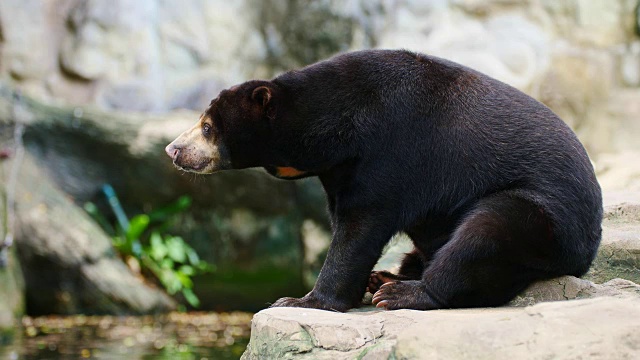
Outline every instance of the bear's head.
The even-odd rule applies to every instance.
[[[203,174],[207,174],[226,169],[238,169],[259,166],[264,166],[263,157],[267,155],[266,147],[269,136],[270,119],[275,115],[274,96],[277,91],[275,85],[267,81],[250,81],[221,92],[218,97],[214,99],[195,125],[183,133],[164,149],[172,159],[175,166],[183,170]]]

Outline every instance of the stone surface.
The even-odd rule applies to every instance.
[[[51,0],[44,4],[36,0],[4,0],[0,5],[0,78],[14,83],[34,96],[77,104],[97,104],[104,108],[159,112],[182,107],[201,110],[221,89],[250,78],[268,78],[284,70],[305,65],[336,52],[373,47],[400,47],[446,57],[477,69],[517,87],[546,103],[575,128],[596,161],[601,152],[640,149],[637,137],[640,132],[640,108],[624,104],[640,103],[638,56],[638,0],[510,1],[443,0],[390,2],[384,1],[319,0],[309,7],[304,0],[264,2],[211,0],[184,0],[178,8],[170,2],[158,0],[121,0],[109,1]]]
[[[636,19],[635,28],[636,34],[640,35],[640,5],[636,7]]]
[[[613,86],[612,78],[615,77],[613,61],[606,52],[585,50],[579,47],[565,44],[554,48],[550,60],[553,65],[542,76],[539,89],[539,99],[553,110],[568,124],[574,129],[591,154],[599,154],[614,146],[611,142],[614,137],[610,138],[603,136],[614,128],[610,122],[595,120],[604,117],[605,108]]]
[[[622,56],[621,60],[621,70],[620,68],[621,76],[623,81],[627,86],[634,87],[640,86],[640,54],[636,53],[629,53]]]
[[[0,47],[3,51],[0,55],[0,68],[2,72],[23,81],[40,80],[46,77],[49,71],[54,71],[56,58],[55,54],[57,41],[63,29],[58,27],[54,20],[55,4],[60,11],[65,11],[65,5],[61,0],[58,5],[50,2],[43,3],[37,0],[9,0],[0,2],[0,22],[1,26]]]
[[[24,283],[19,264],[15,255],[15,248],[10,248],[5,255],[6,259],[0,259],[3,263],[0,266],[0,344],[3,340],[4,333],[13,329],[16,325],[17,321],[24,313]]]
[[[549,33],[539,25],[529,20],[524,14],[510,13],[496,13],[485,18],[479,18],[456,11],[455,7],[443,6],[443,2],[415,2],[388,15],[393,19],[390,30],[380,34],[380,47],[399,47],[426,52],[462,63],[522,89],[528,89],[546,70],[550,59],[547,46]]]
[[[640,309],[638,298],[616,299],[600,298],[591,300],[580,300],[568,302],[543,303],[511,313],[497,310],[482,313],[458,314],[451,316],[445,313],[435,314],[432,319],[428,318],[410,327],[399,336],[398,342],[392,354],[397,359],[409,359],[416,358],[429,359],[444,358],[457,359],[461,358],[478,359],[542,359],[546,358],[567,359],[585,358],[594,359],[610,359],[637,358],[640,354],[638,344],[640,340],[638,313]]]
[[[578,278],[571,276],[564,276],[559,278],[536,282],[510,302],[508,306],[530,306],[541,302],[569,300],[607,296],[623,297],[627,296],[631,293],[640,296],[640,285],[628,280],[618,278],[610,280],[602,284],[596,284],[588,280]]]
[[[428,311],[399,310],[395,311],[366,310],[346,313],[336,313],[318,310],[291,308],[276,308],[264,310],[254,316],[250,344],[241,359],[389,359],[572,359],[580,358],[605,359],[637,358],[640,354],[640,296],[618,297],[603,297],[592,299],[545,303],[523,308],[506,308]]]
[[[640,158],[640,151],[628,151],[619,153],[603,154],[599,159],[596,169],[598,179],[603,189],[606,189],[605,196],[605,206],[614,204],[606,199],[606,193],[612,193],[620,203],[635,199],[636,203],[640,203],[640,161],[636,161]]]
[[[26,285],[26,303],[29,313],[34,315],[45,314],[146,314],[170,311],[175,308],[175,302],[161,290],[145,283],[128,268],[115,254],[110,239],[86,213],[74,205],[70,199],[48,179],[41,166],[28,154],[21,165],[16,197],[17,205],[16,215],[17,219],[15,245],[18,251]]]
[[[636,282],[640,282],[640,201],[606,206],[603,224],[603,239],[596,258],[589,272],[584,278],[600,283],[615,278],[622,278]]]
[[[0,121],[0,242],[0,344],[5,344],[14,334],[16,325],[19,319],[24,313],[24,282],[14,243],[15,230],[15,223],[13,213],[12,198],[14,194],[13,167],[8,159],[15,156],[14,146],[12,139],[13,132],[3,126]]]

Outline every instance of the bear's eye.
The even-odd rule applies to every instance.
[[[202,128],[203,134],[206,138],[207,137],[211,134],[211,125],[210,125],[207,123],[205,123]]]

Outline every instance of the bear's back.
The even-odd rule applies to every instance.
[[[586,151],[570,128],[547,107],[515,88],[462,65],[444,59],[402,50],[366,50],[342,54],[299,70],[286,73],[273,80],[289,90],[293,105],[310,128],[322,128],[326,134],[340,135],[355,145],[357,156],[378,162],[381,179],[386,168],[395,173],[386,177],[398,179],[397,173],[402,172],[405,182],[420,183],[425,193],[440,193],[439,200],[442,207],[457,207],[497,191],[512,190],[547,209],[567,237],[599,238],[602,201],[600,189]],[[319,137],[319,144],[330,138]]]

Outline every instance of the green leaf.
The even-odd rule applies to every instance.
[[[198,255],[194,249],[187,245],[188,247],[187,251],[186,252],[190,264],[194,265],[194,266],[199,264],[200,263],[200,259]]]
[[[147,228],[150,220],[148,215],[142,214],[133,217],[130,221],[129,228],[126,233],[127,240],[131,241],[139,239],[142,234]]]
[[[188,276],[194,276],[196,273],[195,269],[191,266],[187,265],[182,265],[178,270],[179,272],[184,274]]]
[[[184,263],[186,259],[186,250],[184,241],[179,237],[170,237],[166,239],[165,243],[167,247],[169,257],[175,261],[175,262]]]
[[[200,306],[200,302],[198,298],[192,290],[187,288],[182,290],[182,293],[185,299],[192,307],[196,308]]]
[[[168,206],[157,210],[151,213],[138,215],[132,218],[126,231],[119,227],[114,228],[113,246],[122,254],[135,256],[145,268],[149,270],[160,282],[169,294],[173,295],[178,292],[182,292],[187,302],[194,307],[198,307],[201,303],[192,290],[194,285],[191,277],[201,273],[215,270],[215,266],[200,259],[196,251],[180,237],[167,234],[165,230],[172,225],[167,221],[170,216],[186,209],[191,205],[191,198],[184,196]],[[86,207],[88,212],[95,215],[99,213],[95,204],[88,203]]]
[[[196,266],[197,269],[199,273],[208,273],[216,271],[216,265],[204,261],[200,261]]]
[[[183,287],[182,283],[173,270],[169,269],[164,269],[161,273],[160,279],[169,294],[173,295],[182,289]]]
[[[169,217],[184,211],[190,207],[192,200],[189,196],[183,196],[176,200],[175,202],[161,208],[152,211],[149,215],[152,221],[156,222],[160,222],[165,221]]]
[[[173,271],[172,269],[174,268],[174,263],[172,259],[168,258],[163,258],[159,265],[164,269],[170,269]]]
[[[121,253],[130,254],[130,252],[127,248],[127,243],[125,239],[119,236],[116,236],[112,238],[112,243],[115,248]]]
[[[168,250],[162,239],[161,235],[157,232],[154,231],[151,235],[150,240],[150,244],[149,253],[150,257],[154,259],[157,262],[159,262],[167,256]]]
[[[193,287],[193,283],[190,277],[187,275],[179,271],[175,272],[175,274],[176,277],[180,282],[183,288],[191,288]]]

